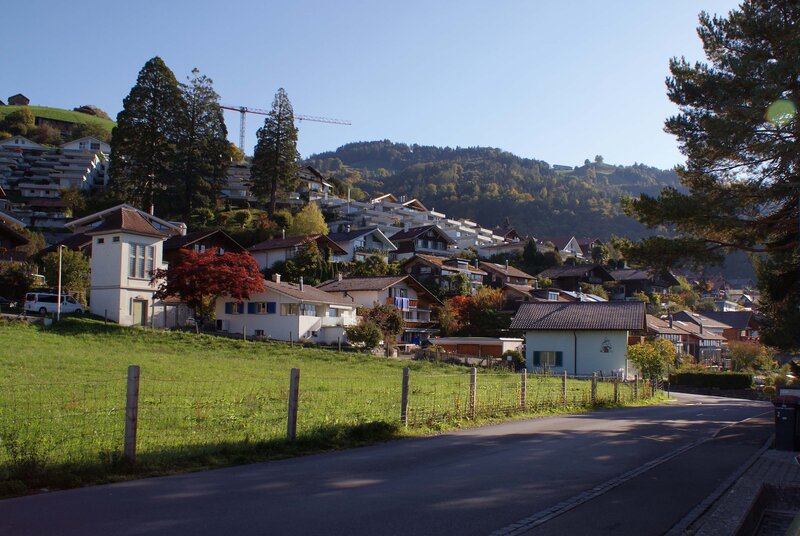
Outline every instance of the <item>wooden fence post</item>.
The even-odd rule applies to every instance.
[[[638,393],[639,379],[638,374],[636,374],[634,380],[634,400],[638,402]]]
[[[290,374],[290,380],[288,406],[287,431],[287,441],[293,441],[296,439],[299,390],[300,373],[300,369],[296,368],[292,368]]]
[[[469,398],[470,418],[475,420],[476,412],[476,398],[477,376],[477,368],[473,367],[470,373],[470,387]]]
[[[341,353],[342,351],[342,347],[341,336],[337,336],[338,352]]]
[[[126,397],[125,427],[124,434],[124,456],[129,462],[134,463],[136,459],[137,427],[138,421],[138,410],[140,367],[132,364],[128,369]]]
[[[402,383],[401,406],[401,424],[405,427],[409,426],[408,425],[409,390],[410,372],[409,367],[404,367],[402,375]]]
[[[520,391],[520,408],[523,413],[527,410],[527,370],[523,369],[521,372]]]
[[[613,382],[613,388],[614,404],[618,404],[619,402],[619,389],[618,378],[615,374]]]
[[[591,382],[591,402],[592,406],[596,405],[597,397],[596,398],[597,386],[597,376],[596,372],[593,372]]]
[[[566,369],[563,373],[562,382],[562,403],[567,406],[567,373]]]
[[[242,338],[245,342],[247,340],[246,337],[246,324],[243,325],[242,334]]]

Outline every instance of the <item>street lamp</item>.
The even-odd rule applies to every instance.
[[[56,320],[60,322],[61,306],[62,298],[61,294],[62,280],[62,249],[67,247],[63,245],[59,245],[58,248],[59,257],[58,270],[57,297],[57,315]]]

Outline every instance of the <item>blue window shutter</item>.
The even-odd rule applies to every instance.
[[[541,364],[541,353],[538,351],[534,351],[533,354],[533,365],[536,366],[540,366]]]
[[[239,302],[238,304],[237,302],[237,310],[239,314],[243,314],[244,312],[244,304],[243,302]]]
[[[270,314],[275,314],[276,312],[276,302],[267,302],[267,313]]]
[[[256,310],[256,303],[254,302],[249,302],[247,305],[247,313],[250,314],[255,314]]]
[[[563,352],[557,350],[556,355],[556,362],[555,366],[559,367],[563,367]]]
[[[225,314],[232,314],[232,305],[234,305],[230,302],[226,302],[224,305],[224,310]]]

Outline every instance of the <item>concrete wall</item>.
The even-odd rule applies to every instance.
[[[528,370],[534,370],[533,359],[533,351],[563,351],[563,367],[553,367],[550,369],[557,373],[565,370],[570,374],[589,375],[595,372],[603,371],[607,373],[621,369],[627,370],[626,358],[628,331],[528,331],[525,335],[526,344],[525,357]],[[575,367],[575,349],[577,345],[577,371]]]

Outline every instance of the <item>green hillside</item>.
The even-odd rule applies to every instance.
[[[345,193],[348,186],[358,194],[357,188],[371,195],[390,192],[420,199],[426,206],[456,217],[472,218],[485,226],[501,225],[507,216],[518,232],[539,237],[564,235],[591,236],[607,239],[613,234],[635,238],[648,234],[644,226],[621,213],[619,200],[622,195],[655,194],[666,186],[680,187],[676,173],[638,164],[631,166],[615,166],[599,162],[591,162],[579,167],[555,170],[548,162],[521,157],[499,149],[486,147],[456,148],[409,145],[384,141],[349,143],[333,151],[311,156],[306,162],[334,177]]]
[[[110,133],[115,125],[114,121],[83,113],[70,110],[40,106],[26,106],[36,117],[39,117],[73,123],[93,124],[101,127]],[[0,121],[7,115],[22,108],[22,106],[0,106]]]

